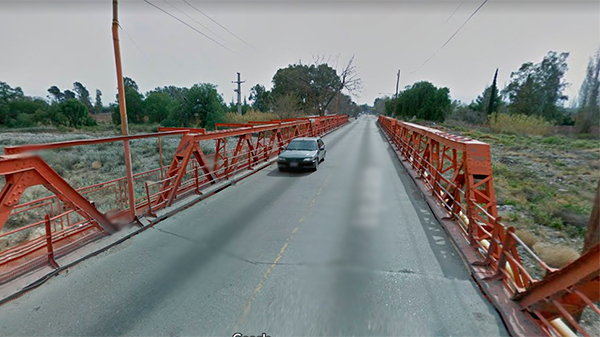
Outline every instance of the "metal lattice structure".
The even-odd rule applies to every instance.
[[[477,140],[449,134],[435,129],[380,116],[378,122],[404,163],[439,208],[444,219],[452,220],[449,232],[471,265],[476,278],[487,290],[485,283],[501,282],[502,290],[486,293],[497,306],[505,306],[501,312],[510,329],[517,334],[527,334],[541,332],[548,335],[571,336],[575,330],[585,337],[590,335],[574,317],[586,309],[600,316],[600,311],[594,302],[600,301],[600,255],[598,243],[577,260],[560,270],[549,267],[515,234],[515,228],[505,226],[498,215],[493,183],[490,146]],[[545,277],[533,278],[531,269],[526,267],[519,252],[525,252]],[[530,320],[536,327],[527,326]],[[516,307],[520,312],[510,311]],[[460,242],[468,243],[460,246]]]
[[[175,201],[196,194],[213,185],[254,169],[258,164],[265,163],[277,156],[281,146],[287,145],[292,138],[304,136],[318,136],[330,132],[348,122],[348,116],[337,115],[239,124],[219,124],[216,131],[210,132],[196,128],[159,128],[159,132],[151,134],[6,147],[4,155],[0,156],[0,174],[6,181],[0,193],[0,239],[18,236],[36,229],[42,234],[0,251],[0,284],[25,272],[44,265],[58,267],[55,258],[62,256],[100,237],[109,235],[130,222],[128,215],[132,207],[137,217],[155,215],[158,210],[171,206]],[[32,152],[76,146],[82,146],[143,138],[157,138],[160,155],[159,167],[135,174],[131,180],[124,177],[76,189],[66,181],[38,155]],[[163,165],[161,137],[181,135],[181,139],[170,165]],[[46,187],[54,195],[26,202],[19,201],[28,188],[38,185]],[[28,213],[36,220],[12,230],[1,231],[10,217],[18,217]],[[210,139],[216,144],[214,153],[205,154],[199,143]],[[131,184],[146,194],[134,195],[135,204],[130,206],[128,191]],[[109,200],[111,207],[103,212],[97,206],[97,199]],[[226,146],[228,142],[235,142],[236,146],[232,149]],[[224,127],[229,129],[217,130]]]

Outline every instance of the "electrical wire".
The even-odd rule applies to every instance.
[[[142,56],[147,62],[152,67],[152,63],[149,57],[142,50],[138,45],[130,34],[119,24],[119,28],[123,31]],[[166,84],[167,82],[166,78],[164,75],[159,69],[161,68],[159,67],[155,67],[152,71],[156,71],[161,78]]]
[[[445,22],[446,24],[454,15],[461,7],[464,3],[464,1],[459,4],[459,5],[454,11],[447,19]]]
[[[241,57],[241,55],[222,44],[204,33],[200,31],[184,21],[165,10],[159,7],[151,2],[147,0],[142,0],[145,2],[155,8],[175,19],[181,23],[207,38],[220,46],[225,49]]]
[[[192,17],[186,13],[182,10],[177,7],[166,0],[164,0],[162,1],[166,3],[169,5],[192,20],[193,21],[200,26],[204,28],[210,32],[223,41],[225,41],[225,39],[215,32],[208,27],[196,20]]]
[[[484,0],[478,8],[466,19],[460,27],[456,30],[452,36],[451,35],[446,41],[439,49],[417,68],[408,74],[412,74],[421,68],[426,64],[442,50],[458,33],[466,24],[489,0]]]
[[[242,42],[255,51],[257,50],[241,38],[232,32],[224,26],[194,6],[190,4],[187,0],[183,0],[186,4],[194,9],[218,25],[233,36]]]

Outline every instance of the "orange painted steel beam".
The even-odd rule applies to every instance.
[[[273,153],[278,152],[279,148],[273,148],[273,144],[283,145],[291,139],[290,134],[294,137],[313,135],[311,121],[302,119],[286,122],[277,121],[261,122],[253,122],[257,124],[233,129],[212,131],[201,134],[191,133],[183,136],[177,149],[159,193],[159,197],[155,201],[155,206],[150,206],[154,210],[163,207],[168,207],[174,202],[191,158],[194,157],[204,172],[203,182],[213,184],[220,179],[226,179],[239,170],[249,168],[262,159],[260,155],[265,161]],[[211,168],[198,142],[203,140],[215,140],[216,146],[213,163]],[[347,116],[337,116],[333,117],[323,117],[319,119],[331,122],[333,126],[338,126],[347,121]],[[229,157],[226,145],[227,138],[238,137],[237,145],[231,157]],[[271,134],[268,148],[265,143],[266,132]],[[258,134],[257,140],[253,139],[252,134]]]
[[[218,130],[219,130],[220,127],[233,128],[248,127],[252,127],[252,125],[247,123],[215,123],[215,129]]]
[[[560,312],[551,302],[551,300],[557,301],[571,314],[581,312],[587,305],[586,301],[579,295],[573,291],[579,292],[588,298],[592,302],[596,302],[600,300],[600,244],[596,244],[583,255],[572,263],[561,269],[551,273],[540,281],[534,283],[524,292],[515,295],[514,300],[518,302],[523,308],[532,311],[538,311],[547,319],[552,319],[560,316]]]
[[[73,209],[77,211],[84,217],[93,219],[105,230],[109,233],[115,232],[116,228],[113,224],[84,197],[73,188],[38,156],[30,154],[17,154],[0,156],[0,174],[6,177],[7,182],[0,193],[0,230],[2,229],[12,210],[18,203],[24,191],[29,187],[41,184],[54,193],[63,201]]]
[[[34,151],[45,150],[68,147],[75,146],[89,145],[129,140],[175,135],[187,133],[189,131],[185,130],[178,130],[156,133],[135,135],[112,137],[95,139],[77,140],[58,142],[39,144],[32,144],[8,147],[4,147],[5,154],[15,154]]]
[[[196,128],[178,127],[158,127],[158,132],[180,131],[185,131],[197,133],[203,133],[207,131],[203,128]]]
[[[0,230],[9,216],[15,215],[15,207],[21,212],[44,198],[19,205],[19,200],[25,190],[30,186],[43,185],[56,195],[48,198],[56,198],[65,206],[60,206],[60,229],[54,228],[51,242],[56,253],[63,252],[67,249],[74,249],[95,237],[111,233],[117,229],[113,221],[126,214],[122,200],[126,187],[121,185],[126,179],[121,178],[75,190],[39,157],[31,153],[18,153],[29,151],[95,144],[142,138],[159,137],[183,134],[166,176],[162,177],[162,169],[157,168],[147,172],[137,173],[134,177],[143,177],[149,172],[160,173],[159,192],[152,194],[148,201],[134,206],[137,210],[154,211],[172,204],[177,197],[201,186],[206,186],[244,169],[250,168],[259,161],[265,161],[279,152],[279,148],[298,135],[320,135],[347,122],[347,116],[333,116],[287,121],[256,122],[249,127],[209,132],[198,128],[161,128],[159,133],[86,140],[78,140],[58,143],[27,145],[8,148],[7,151],[16,153],[0,156],[0,175],[5,175],[6,183],[0,192]],[[36,259],[47,250],[47,241],[42,239],[30,241],[5,251],[0,256],[0,282],[14,275],[35,267]],[[115,192],[117,207],[110,217],[100,211],[84,196],[96,187],[102,187],[110,183]],[[217,153],[213,156],[205,156],[199,145],[198,140],[215,140],[217,144]],[[67,223],[63,229],[62,221],[64,216],[75,211],[84,218],[85,225],[81,227]],[[236,152],[230,152],[225,145],[228,137],[237,137],[241,148]],[[184,177],[191,172],[194,180],[192,184]],[[188,171],[188,165],[192,161],[194,169]],[[50,218],[56,227],[56,219]],[[233,158],[237,161],[232,165]]]
[[[537,318],[537,322],[540,327],[549,326],[548,321],[558,318],[564,319],[579,331],[583,331],[572,317],[588,306],[599,315],[600,311],[593,302],[600,300],[600,249],[598,243],[577,260],[561,270],[551,270],[514,235],[514,228],[505,228],[497,214],[492,174],[490,149],[487,144],[464,137],[450,135],[438,130],[399,121],[388,117],[380,116],[378,123],[410,167],[417,172],[424,186],[432,191],[433,196],[456,219],[461,221],[468,228],[460,230],[462,236],[468,239],[467,247],[472,249],[464,254],[477,254],[483,240],[488,240],[487,252],[483,261],[474,261],[471,265],[487,268],[491,273],[484,281],[501,280],[506,288],[506,294],[515,293],[514,298],[526,315],[530,314]],[[543,280],[536,281],[529,275],[522,262],[517,249],[517,241],[544,268],[550,272]],[[461,214],[466,214],[468,221],[456,218]],[[506,309],[515,314],[520,314],[507,306]],[[493,297],[498,294],[487,294]]]

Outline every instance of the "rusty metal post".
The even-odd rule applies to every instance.
[[[46,214],[45,217],[45,228],[46,240],[48,259],[49,264],[55,269],[59,267],[57,263],[54,258],[54,254],[53,249],[52,242],[50,218],[48,214]]]
[[[201,194],[199,183],[198,166],[196,163],[196,161],[193,161],[194,171],[194,175],[196,191],[195,190],[196,194]]]
[[[161,138],[162,137],[158,136],[159,155],[160,169],[160,179],[163,180],[164,178],[164,169],[162,153],[162,147]]]
[[[118,31],[119,27],[118,18],[118,0],[113,0],[113,11],[112,32],[116,66],[118,89],[118,93],[122,132],[123,135],[128,135],[128,124],[126,108],[126,102],[124,88],[124,84],[121,64],[119,40],[119,35]],[[134,221],[136,217],[135,212],[135,200],[132,169],[130,147],[128,138],[124,142],[124,151],[126,170],[126,175],[128,187],[129,209],[130,221]]]
[[[148,214],[152,216],[156,216],[155,215],[152,209],[152,204],[150,195],[149,191],[148,182],[145,182],[145,187],[148,203]]]

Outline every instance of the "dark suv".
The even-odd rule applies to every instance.
[[[301,138],[296,138],[291,141],[286,148],[282,147],[282,151],[279,156],[278,161],[278,166],[279,170],[292,169],[310,168],[316,171],[320,162],[322,162],[325,158],[326,152],[324,143],[322,139],[318,137],[305,137]]]

